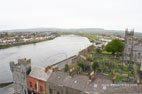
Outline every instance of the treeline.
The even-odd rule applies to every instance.
[[[20,42],[12,44],[8,44],[2,45],[0,43],[0,49],[3,49],[11,47],[23,45],[32,44],[40,42],[50,40],[55,38],[47,38],[49,39],[40,40],[36,40],[24,42]]]

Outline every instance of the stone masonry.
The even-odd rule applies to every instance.
[[[28,94],[27,91],[27,83],[26,78],[29,73],[30,73],[31,69],[31,61],[29,58],[28,61],[25,57],[25,59],[19,59],[17,64],[13,63],[15,62],[10,62],[10,67],[13,77],[14,88],[14,92],[17,94]]]

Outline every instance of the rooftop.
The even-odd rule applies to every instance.
[[[59,85],[63,85],[63,81],[68,75],[68,74],[60,71],[56,71],[52,73],[48,80],[48,82]]]
[[[85,89],[87,84],[89,83],[89,78],[87,76],[79,75],[75,75],[72,77],[70,76],[66,77],[66,80],[65,78],[63,84],[64,82],[64,86],[75,89],[82,91],[84,91],[84,89]]]
[[[29,76],[40,80],[47,81],[47,80],[50,76],[52,74],[52,70],[47,70],[49,71],[45,72],[45,69],[41,67],[33,67],[31,72],[30,72]]]
[[[90,80],[88,76],[82,75],[75,75],[71,76],[68,74],[64,72],[59,71],[53,72],[49,78],[48,81],[49,82],[59,86],[62,86],[70,88],[77,90],[86,92],[88,91],[92,91],[92,92],[97,90],[98,91],[106,88],[101,85],[103,84],[112,84],[113,82],[111,78],[106,76],[107,75],[100,74],[96,74],[94,78],[93,77],[92,81]]]
[[[86,86],[85,91],[90,91],[88,92],[93,91],[91,92],[97,91],[101,91],[106,89],[107,87],[103,84],[107,84],[108,85],[113,83],[113,79],[110,77],[103,74],[96,74],[90,83]]]

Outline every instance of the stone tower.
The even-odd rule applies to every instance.
[[[13,63],[15,62],[10,62],[10,68],[12,73],[14,86],[14,92],[17,94],[28,94],[27,89],[27,83],[26,78],[29,73],[30,73],[31,69],[31,61],[29,58],[28,61],[25,57],[25,59],[19,59],[17,64]]]
[[[126,62],[132,63],[133,59],[132,61],[133,55],[133,46],[134,42],[133,44],[134,40],[134,30],[128,31],[128,29],[126,29],[125,32],[125,40],[124,53],[124,57],[123,58],[125,62]]]

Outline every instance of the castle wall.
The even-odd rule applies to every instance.
[[[26,79],[27,75],[27,71],[30,71],[26,69],[29,69],[31,66],[31,62],[30,61],[25,59],[18,60],[18,62],[16,65],[14,62],[10,62],[10,67],[13,77],[14,90],[16,94],[28,94],[27,91],[27,83]]]

